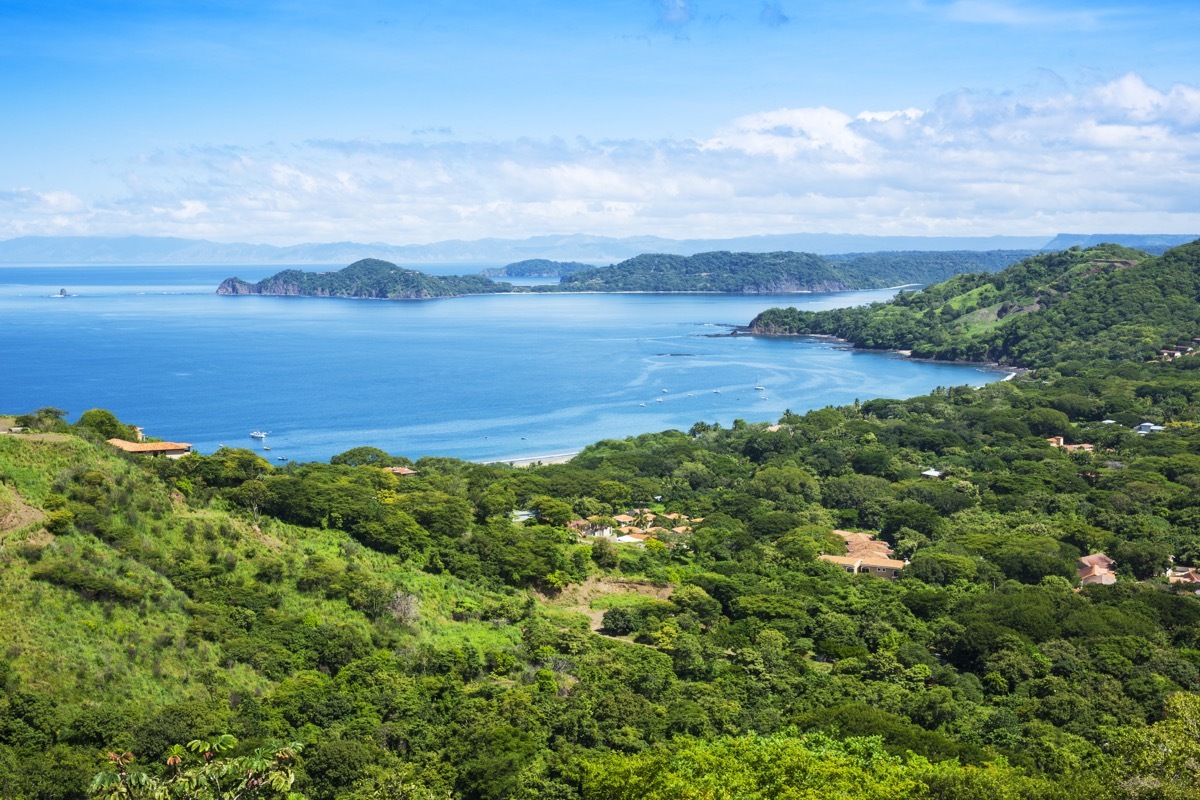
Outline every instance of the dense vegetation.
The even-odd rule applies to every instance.
[[[776,334],[831,334],[868,348],[910,349],[916,357],[997,362],[1029,366],[1050,365],[1068,361],[1142,361],[1155,357],[1160,349],[1190,344],[1200,331],[1200,241],[1173,249],[1158,257],[1112,244],[1034,256],[995,274],[965,274],[919,292],[902,294],[891,301],[863,307],[810,312],[779,308],[767,310],[751,321],[751,331]]]
[[[751,293],[778,293],[802,291],[837,291],[888,287],[902,284],[935,282],[965,271],[1000,269],[1026,255],[1026,251],[897,252],[827,256],[796,252],[754,253],[711,252],[688,256],[657,254],[642,255],[611,266],[575,271],[562,277],[559,285],[552,287],[536,287],[534,291],[661,291]]]
[[[414,463],[365,446],[320,463],[275,467],[251,451],[230,449],[174,460],[131,457],[102,443],[118,420],[95,409],[68,426],[60,409],[42,409],[12,422],[28,430],[0,440],[0,798],[128,797],[139,786],[177,787],[225,776],[264,796],[326,798],[1000,798],[1192,798],[1200,750],[1200,601],[1191,585],[1167,583],[1164,569],[1200,562],[1200,355],[1171,361],[1063,361],[981,389],[952,387],[907,400],[878,400],[784,416],[777,425],[710,425],[595,443],[567,464],[517,468],[426,457]],[[874,532],[909,562],[898,582],[851,574],[817,557],[844,547],[834,528]],[[691,518],[679,531],[659,530],[641,546],[578,534],[569,524],[583,517],[602,527],[626,512],[643,528],[651,512]],[[1076,558],[1101,550],[1117,560],[1116,584],[1078,586]],[[1143,437],[1129,429],[1144,420],[1163,427]],[[1045,439],[1095,445],[1071,452]]]
[[[311,272],[289,269],[253,284],[234,278],[227,279],[217,288],[217,293],[230,295],[249,294],[359,298],[368,299],[426,299],[474,294],[506,292],[513,290],[512,284],[496,282],[480,275],[454,276],[432,276],[378,259],[363,259],[335,272]]]

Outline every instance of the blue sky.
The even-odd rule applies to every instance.
[[[708,237],[804,231],[928,235],[1052,234],[1060,231],[1200,233],[1200,11],[1193,2],[1018,2],[1014,0],[901,0],[875,3],[784,0],[614,0],[610,2],[258,2],[0,2],[0,238],[24,235],[169,235],[273,243],[338,240],[410,242],[566,233]]]

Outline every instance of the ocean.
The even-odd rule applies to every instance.
[[[72,421],[89,408],[105,408],[157,438],[186,442],[205,454],[224,446],[263,449],[271,460],[323,460],[362,444],[414,459],[431,454],[486,462],[562,456],[596,441],[670,429],[688,430],[695,422],[774,421],[787,409],[795,412],[881,397],[910,397],[940,386],[981,385],[1004,377],[997,371],[966,365],[919,363],[890,353],[862,352],[830,340],[730,336],[731,326],[747,324],[762,309],[783,305],[822,309],[885,300],[893,290],[772,296],[614,294],[494,295],[427,301],[374,301],[215,295],[220,280],[235,275],[254,282],[282,267],[0,267],[0,413],[24,413],[46,405],[65,409]],[[486,265],[417,268],[440,274],[475,271]],[[248,436],[255,429],[269,432],[262,442]]]

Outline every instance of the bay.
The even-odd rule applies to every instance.
[[[200,453],[226,446],[261,448],[249,431],[268,430],[269,457],[280,460],[322,460],[362,444],[400,455],[508,461],[573,453],[591,442],[707,422],[774,421],[783,413],[882,397],[908,397],[942,386],[988,383],[1004,375],[988,368],[911,361],[895,354],[856,351],[831,340],[729,336],[730,326],[743,325],[762,309],[783,304],[821,310],[888,299],[894,290],[770,296],[614,294],[494,295],[430,301],[360,301],[335,299],[216,296],[215,286],[231,274],[253,281],[278,271],[280,267],[0,267],[0,413],[23,413],[45,405],[66,409],[71,420],[89,408],[106,408],[155,437],[191,443]],[[484,265],[441,267],[418,267],[439,274],[476,271]]]

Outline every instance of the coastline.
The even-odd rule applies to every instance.
[[[480,463],[487,464],[506,464],[516,467],[527,467],[539,464],[547,465],[552,464],[565,464],[578,455],[579,451],[553,454],[539,456],[489,460]]]
[[[1003,365],[996,362],[983,362],[926,358],[914,358],[910,349],[865,348],[856,346],[852,341],[829,334],[805,333],[770,333],[756,332],[749,326],[736,326],[729,335],[740,335],[759,336],[771,338],[806,338],[824,340],[845,344],[851,349],[862,352],[885,353],[893,354],[914,362],[934,364],[947,364],[985,368],[998,372],[1008,373],[1003,382],[1029,373],[1032,368],[1015,365]]]

